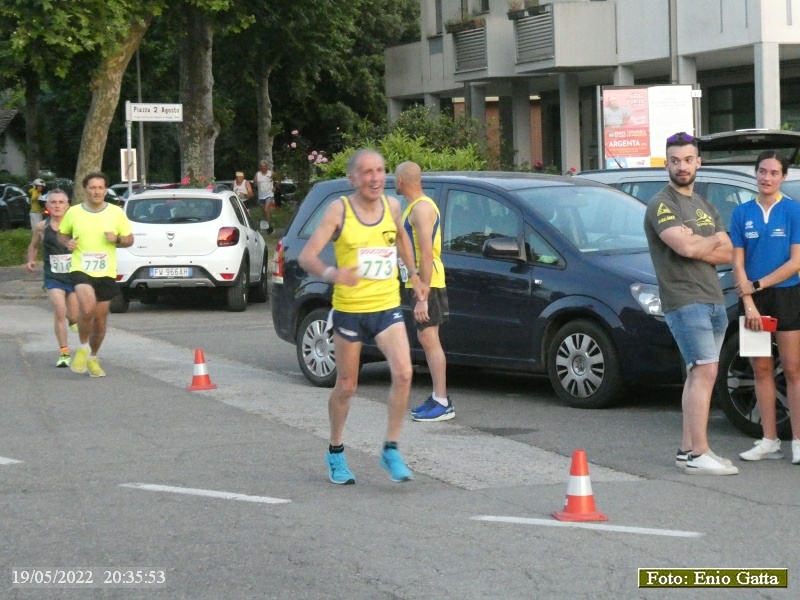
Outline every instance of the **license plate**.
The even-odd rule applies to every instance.
[[[170,267],[166,268],[150,268],[150,277],[154,278],[169,277],[192,277],[192,268],[184,267]]]

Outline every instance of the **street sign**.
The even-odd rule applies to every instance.
[[[126,121],[167,122],[183,122],[183,108],[182,104],[133,103],[126,102]]]

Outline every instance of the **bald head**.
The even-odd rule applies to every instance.
[[[422,173],[419,165],[409,160],[398,165],[395,170],[395,187],[399,193],[403,195],[410,202],[422,195],[421,177]]]

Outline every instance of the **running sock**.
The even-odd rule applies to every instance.
[[[387,441],[384,445],[384,451],[386,450],[390,450],[392,449],[397,450],[397,442],[391,442]]]
[[[332,454],[343,453],[344,451],[344,444],[342,444],[337,446],[329,445],[329,452]]]
[[[445,407],[447,407],[449,403],[449,399],[446,395],[444,398],[437,397],[435,393],[432,393],[432,397],[434,401]]]
[[[70,354],[69,347],[67,346],[63,346],[65,347],[61,347],[60,350],[61,354]]]

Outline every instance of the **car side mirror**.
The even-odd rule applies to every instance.
[[[492,258],[524,260],[524,255],[516,237],[498,237],[485,240],[482,251],[483,257]]]

